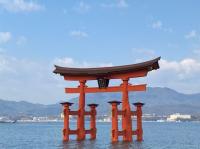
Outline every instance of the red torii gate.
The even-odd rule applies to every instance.
[[[58,73],[63,76],[65,80],[70,81],[79,81],[80,85],[76,88],[65,88],[65,93],[80,93],[79,100],[79,106],[78,111],[71,111],[70,107],[73,103],[66,102],[60,103],[64,106],[63,114],[64,112],[64,117],[63,140],[68,142],[70,134],[77,134],[77,140],[84,140],[86,134],[90,134],[92,139],[96,139],[96,110],[97,104],[92,104],[88,105],[91,110],[89,111],[85,111],[85,93],[108,92],[122,92],[122,105],[122,110],[118,110],[117,105],[119,105],[121,102],[117,101],[112,101],[108,102],[112,105],[112,141],[118,141],[118,136],[123,136],[123,141],[132,141],[132,135],[137,135],[137,140],[142,142],[142,133],[143,135],[142,126],[142,109],[143,103],[138,102],[133,104],[136,106],[136,111],[131,111],[128,94],[129,91],[146,91],[146,84],[136,85],[132,85],[128,83],[130,78],[145,77],[149,71],[159,69],[158,61],[160,60],[160,56],[158,58],[148,61],[141,63],[129,65],[111,67],[91,68],[74,68],[54,66],[57,68],[54,71],[54,73]],[[69,125],[69,115],[78,115],[77,126],[77,130],[70,130]],[[85,130],[84,118],[86,114],[91,116],[90,130]],[[110,79],[121,79],[123,83],[119,86],[112,86],[108,87]],[[98,80],[98,87],[90,87],[86,86],[86,80]],[[137,116],[137,128],[134,132],[132,129],[132,121],[131,116]],[[120,132],[118,129],[118,115],[122,115],[122,129]]]

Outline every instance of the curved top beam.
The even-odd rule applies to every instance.
[[[140,71],[146,71],[146,72],[154,70],[159,69],[159,65],[158,61],[159,61],[161,57],[159,57],[152,60],[140,63],[128,65],[118,66],[108,67],[90,68],[78,68],[62,67],[55,65],[55,69],[53,72],[57,74],[59,74],[66,77],[88,77],[101,78],[105,78],[109,77],[113,75],[118,75],[123,74],[132,73]]]

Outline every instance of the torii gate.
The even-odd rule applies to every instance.
[[[64,117],[63,140],[68,142],[70,134],[77,134],[77,140],[84,140],[86,134],[90,134],[92,139],[96,139],[96,110],[97,104],[92,104],[88,105],[91,109],[91,111],[85,111],[85,93],[108,92],[122,92],[122,105],[122,110],[118,110],[117,105],[119,105],[121,102],[117,101],[112,101],[108,102],[112,105],[112,134],[111,134],[113,142],[118,141],[118,136],[123,136],[123,141],[132,141],[132,135],[137,135],[137,140],[141,142],[143,138],[142,121],[142,109],[143,103],[138,102],[133,104],[136,106],[136,111],[131,111],[128,94],[129,91],[146,91],[146,84],[136,85],[132,85],[128,82],[130,78],[145,77],[149,71],[159,69],[159,63],[160,57],[149,61],[140,63],[128,65],[111,67],[89,68],[74,68],[54,66],[57,68],[54,71],[54,73],[59,74],[64,77],[65,80],[70,81],[79,81],[80,85],[76,88],[65,88],[66,93],[80,93],[79,100],[79,106],[78,111],[71,111],[70,107],[73,103],[66,102],[60,103],[64,106],[63,114],[64,112]],[[69,125],[69,115],[78,115],[77,126],[77,130],[70,130]],[[109,86],[109,79],[121,79],[123,83],[119,86]],[[84,119],[85,115],[91,115],[90,130],[85,130],[85,125]],[[98,80],[98,87],[89,87],[85,85],[88,80]],[[132,121],[131,116],[137,116],[137,128],[134,132],[132,129]],[[122,129],[120,132],[118,129],[118,115],[122,115]]]

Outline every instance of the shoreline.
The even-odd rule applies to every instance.
[[[200,123],[200,121],[143,121],[143,123]],[[63,121],[61,120],[57,120],[59,121],[17,121],[14,123],[10,123],[9,124],[22,123],[63,123]],[[97,121],[97,123],[111,123],[111,121]],[[76,123],[76,121],[70,121],[70,123]],[[88,123],[91,121],[86,121],[86,123]],[[7,124],[9,123],[2,123],[3,124]]]

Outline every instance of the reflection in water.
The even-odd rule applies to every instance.
[[[79,141],[71,140],[68,142],[63,142],[62,145],[62,149],[95,149],[97,148],[96,144],[96,140],[89,140]]]
[[[61,149],[144,149],[143,144],[139,142],[135,141],[131,142],[124,142],[120,141],[115,143],[111,143],[107,144],[101,143],[95,140],[89,140],[79,141],[71,140],[68,142],[63,142],[61,146]]]
[[[118,142],[110,144],[109,149],[143,149],[142,144],[143,143],[135,142]]]

